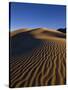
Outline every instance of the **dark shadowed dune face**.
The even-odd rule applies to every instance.
[[[23,32],[25,33],[20,33],[16,35],[15,35],[12,37],[10,37],[10,49],[11,47],[10,52],[11,57],[12,56],[16,56],[27,53],[31,51],[35,48],[36,48],[40,45],[41,41],[37,39],[36,39],[28,32]]]
[[[10,68],[9,72],[10,74],[10,78],[9,82],[10,84],[9,86],[13,88],[21,87],[25,87],[40,86],[57,85],[62,85],[66,84],[66,37],[65,39],[66,34],[56,30],[49,30],[45,29],[45,30],[41,28],[36,28],[38,29],[34,29],[27,31],[22,32],[23,30],[13,32],[11,36],[10,34],[10,53],[9,51],[10,55],[9,57],[10,59],[10,65],[9,69]]]

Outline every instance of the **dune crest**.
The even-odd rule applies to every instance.
[[[66,36],[66,34],[59,31],[46,28],[40,28],[30,29],[26,28],[28,29],[22,29],[11,32],[10,35],[11,37],[20,33],[24,33],[27,32],[34,36],[34,38],[41,39],[48,39],[51,40],[49,39],[54,40],[59,40],[64,39],[61,41],[65,40]]]

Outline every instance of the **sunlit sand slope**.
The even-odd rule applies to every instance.
[[[55,85],[61,85],[66,84],[66,45],[65,34],[58,31],[50,30],[39,28],[35,29],[34,28],[31,32],[30,30],[25,32],[21,32],[14,35],[10,37],[10,87],[21,87],[38,86]]]

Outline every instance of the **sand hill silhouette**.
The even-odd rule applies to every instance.
[[[13,56],[20,55],[26,53],[27,53],[33,50],[33,48],[37,48],[41,43],[41,40],[34,37],[35,36],[41,35],[40,36],[40,37],[43,36],[45,37],[46,36],[56,37],[61,38],[65,38],[65,34],[64,36],[63,34],[56,31],[51,31],[41,28],[35,28],[37,29],[33,29],[30,31],[31,30],[28,31],[25,29],[18,30],[13,32],[12,36],[10,38],[10,44],[11,42],[10,47],[11,48],[13,49],[11,50],[10,51],[11,54],[9,55]]]

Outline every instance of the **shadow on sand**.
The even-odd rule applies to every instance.
[[[27,53],[31,52],[33,49],[39,47],[39,46],[41,42],[41,40],[36,39],[29,33],[31,32],[23,32],[25,33],[20,33],[12,37],[10,37],[10,56],[13,57],[11,56],[16,56]]]

